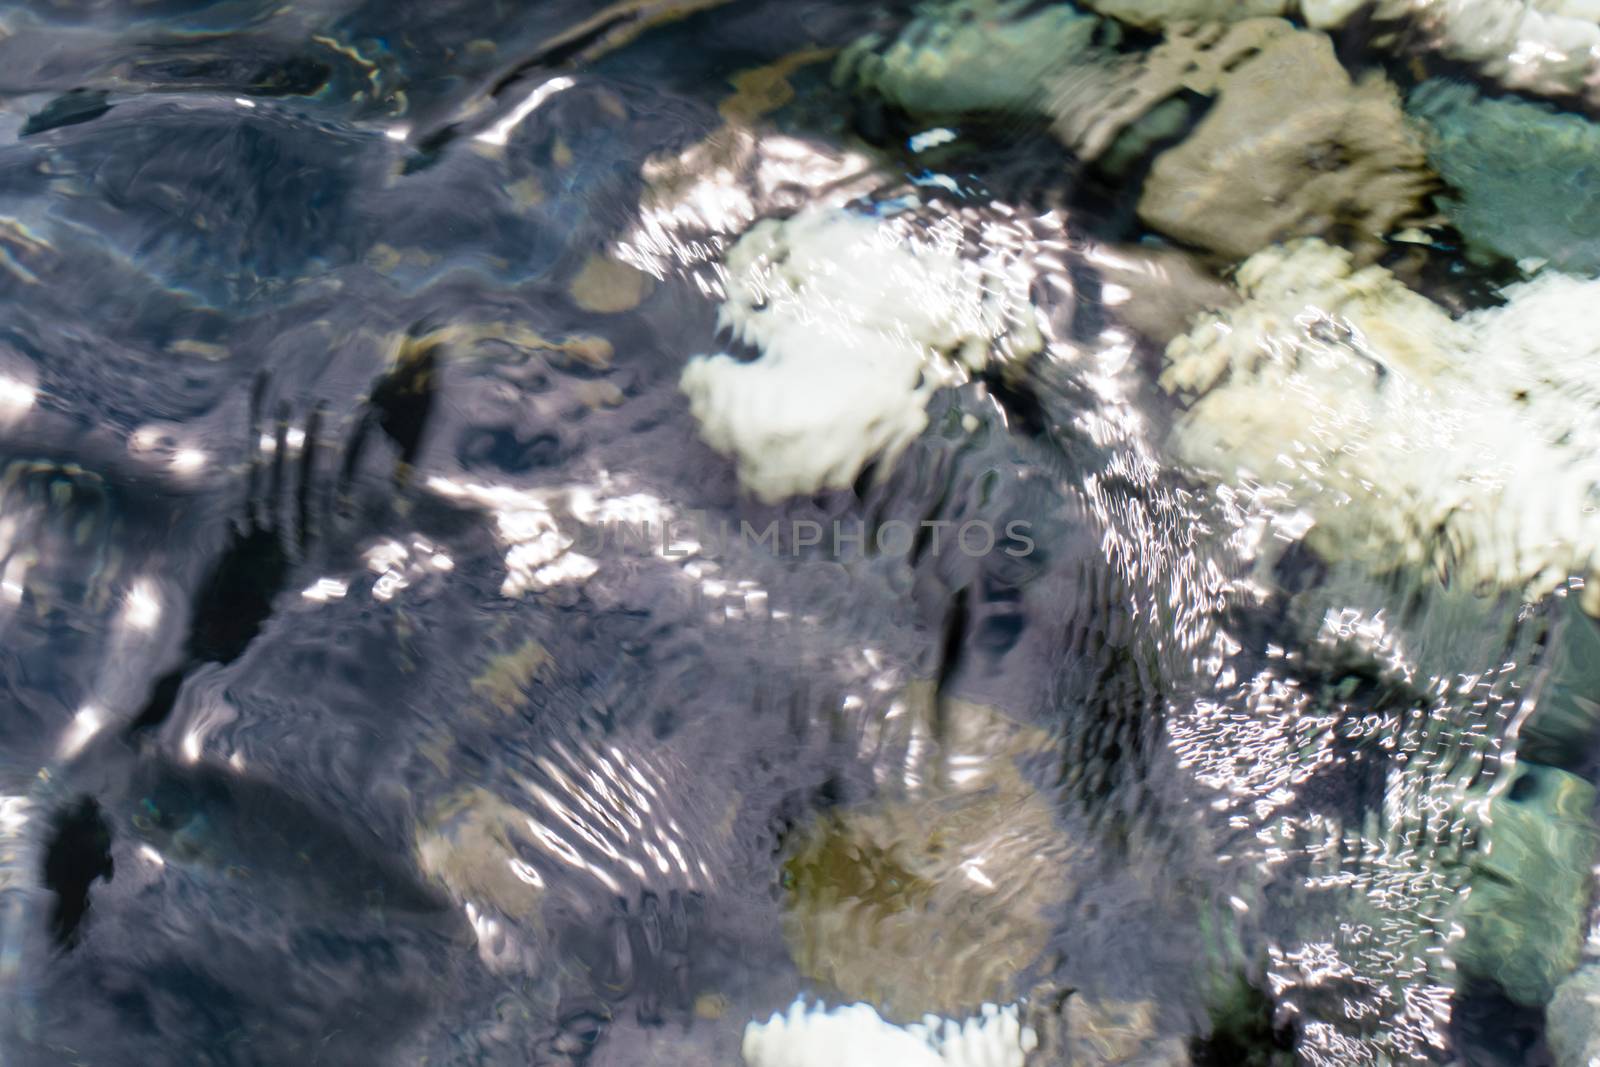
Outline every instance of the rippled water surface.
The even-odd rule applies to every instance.
[[[1577,1064],[1600,1049],[1588,939],[1600,643],[1588,610],[1600,433],[1592,174],[1599,173],[1582,5],[1545,1],[1503,41],[1494,4],[1142,3],[787,3],[776,0],[41,2],[0,7],[0,1064],[864,1066],[866,1037],[802,1039],[825,1005],[870,1004],[881,1028],[1013,1010],[1027,1040],[925,1062],[1038,1065]],[[791,1030],[760,1047],[746,1032],[801,999]]]

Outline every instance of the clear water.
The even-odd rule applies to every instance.
[[[739,1064],[743,1028],[794,1001],[870,1002],[896,1023],[1015,1001],[1044,1038],[1032,1063],[1549,1063],[1541,1012],[1451,973],[1451,916],[1476,844],[1459,798],[1504,777],[1529,702],[1581,690],[1590,622],[1560,593],[1537,600],[1326,562],[1301,545],[1260,566],[1269,510],[1176,461],[1154,322],[1180,313],[1176,284],[1124,295],[1113,254],[1150,238],[1134,212],[1140,177],[1109,180],[1078,165],[1040,121],[924,123],[829,80],[835,53],[867,32],[896,33],[909,10],[864,3],[238,3],[40,3],[0,9],[0,953],[0,1061],[8,1065]],[[752,221],[823,201],[903,209],[975,249],[1005,242],[1041,267],[1033,296],[1064,356],[959,381],[930,400],[928,428],[882,477],[769,505],[740,490],[734,463],[702,442],[678,381],[690,356],[739,348],[718,332],[719,257]],[[872,533],[891,523],[1024,524],[1031,551],[873,550]],[[1442,249],[1417,278],[1443,307],[1473,306],[1503,274]],[[780,530],[776,542],[658,531],[687,518]],[[868,531],[863,542],[803,544],[797,521]],[[1338,44],[1356,70],[1381,66],[1355,27]],[[604,536],[650,522],[652,543]],[[1573,747],[1558,761],[1587,774],[1589,753]]]

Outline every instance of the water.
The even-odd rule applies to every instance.
[[[1195,90],[1094,168],[1038,115],[911,117],[883,72],[832,78],[836,55],[870,33],[880,56],[914,14],[902,5],[730,3],[44,3],[0,11],[0,1057],[5,1064],[740,1064],[744,1028],[793,1002],[870,1003],[895,1024],[1013,1003],[1041,1040],[1029,1064],[1549,1063],[1546,1022],[1494,945],[1542,945],[1585,920],[1593,624],[1578,608],[1583,566],[1487,582],[1421,532],[1413,559],[1330,548],[1291,478],[1218,475],[1173,442],[1190,401],[1162,385],[1163,349],[1201,310],[1230,301],[1226,256],[1153,236],[1140,202],[1156,148],[1178,143],[1224,105]],[[679,381],[691,357],[722,351],[749,362],[771,336],[732,340],[717,315],[739,278],[719,266],[755,220],[838,206],[1016,281],[985,358],[947,363],[903,452],[802,494],[754,492],[741,462],[707,444]],[[1449,313],[1495,305],[1513,267],[1462,253],[1448,224],[1394,212],[1435,236],[1365,251]],[[1456,53],[1400,49],[1358,24],[1338,33],[1339,58],[1360,75],[1481,77]],[[1541,877],[1551,912],[1531,914],[1518,841],[1538,839],[1579,875]],[[1105,22],[1080,38],[1107,56],[1139,54],[1159,37]],[[1461,944],[1467,885],[1513,928]],[[789,395],[821,409],[863,396],[817,372]],[[805,465],[856,432],[847,421],[829,435],[767,445]],[[1316,232],[1359,248],[1364,222],[1343,215]],[[924,11],[907,40],[953,48]],[[1340,173],[1339,142],[1305,165]]]

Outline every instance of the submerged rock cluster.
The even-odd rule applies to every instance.
[[[1115,24],[1056,5],[1017,21],[1007,21],[1002,6],[976,14],[965,5],[934,5],[900,38],[876,52],[876,38],[860,43],[840,65],[840,74],[918,116],[1003,112],[1045,116],[1064,144],[1115,173],[1126,170],[1151,148],[1182,132],[1192,118],[1189,99],[1209,97],[1215,101],[1191,133],[1157,155],[1138,202],[1139,216],[1152,230],[1235,261],[1273,241],[1294,236],[1333,235],[1366,254],[1376,254],[1385,235],[1425,213],[1423,203],[1433,183],[1418,131],[1406,122],[1395,87],[1376,72],[1354,79],[1336,59],[1330,39],[1275,17],[1286,5],[1267,0],[1246,4],[1112,2],[1090,6],[1140,28],[1165,27],[1163,42],[1143,52],[1117,52]]]
[[[1409,867],[1415,811],[1371,811],[1372,833],[1394,837],[1393,870],[1426,871],[1431,914],[1412,922],[1414,962],[1384,975],[1429,976],[1428,997],[1470,984],[1532,1009],[1550,1005],[1551,1044],[1564,1067],[1600,1045],[1592,969],[1581,967],[1599,840],[1592,769],[1573,754],[1600,735],[1600,704],[1571,660],[1600,610],[1600,343],[1590,325],[1600,297],[1600,231],[1591,171],[1600,165],[1600,125],[1535,94],[1571,103],[1600,84],[1600,7],[1571,0],[1098,0],[1040,5],[989,0],[928,0],[899,34],[873,33],[842,53],[833,82],[931,126],[929,145],[961,137],[946,125],[1047,134],[1144,229],[1144,249],[1089,256],[1118,321],[1161,350],[1160,388],[1174,405],[1168,447],[1187,473],[1252,508],[1272,530],[1253,559],[1265,587],[1291,545],[1319,564],[1381,585],[1404,573],[1450,589],[1528,602],[1571,596],[1565,643],[1547,654],[1551,680],[1488,770],[1478,749],[1427,818],[1453,822],[1450,842]],[[894,206],[816,208],[754,225],[724,258],[721,325],[756,354],[695,357],[681,379],[706,442],[734,459],[743,487],[765,502],[851,485],[870,467],[885,471],[923,430],[934,391],[1057,352],[1035,299],[1039,264],[989,252],[983,241],[943,241],[900,199]],[[784,932],[807,977],[904,1019],[926,1009],[952,1016],[1003,996],[1036,936],[1042,900],[1017,888],[1038,880],[1035,866],[1018,864],[1003,920],[948,868],[982,843],[984,824],[1045,825],[1017,784],[988,781],[982,791],[895,798],[829,813],[789,843]],[[1344,974],[1376,990],[1371,1043],[1308,1021],[1312,1063],[1342,1063],[1438,1041],[1424,1000],[1399,1006],[1399,984]],[[889,1026],[855,1007],[838,1013],[801,1012],[755,1032],[752,1063],[786,1063],[772,1044],[844,1025]],[[926,974],[883,976],[874,957],[942,943],[987,946],[989,968],[941,958]],[[1413,72],[1351,65],[1330,33],[1360,18],[1382,48],[1416,59]],[[1163,261],[1184,284],[1164,319],[1137,281]],[[1425,76],[1431,55],[1474,66],[1490,86]],[[1438,267],[1456,246],[1468,252],[1441,286]],[[1390,1045],[1383,1026],[1421,1026]],[[940,1062],[936,1043],[903,1054]],[[910,828],[939,821],[947,823],[923,841]],[[923,179],[962,196],[954,178]]]
[[[1326,558],[1366,560],[1381,568],[1436,567],[1473,586],[1517,589],[1534,598],[1550,591],[1572,573],[1588,573],[1600,558],[1600,532],[1587,505],[1600,480],[1591,445],[1600,428],[1596,340],[1583,326],[1600,295],[1600,281],[1549,272],[1501,291],[1505,304],[1454,318],[1381,267],[1356,268],[1349,253],[1315,240],[1262,251],[1242,265],[1236,278],[1246,302],[1235,309],[1202,316],[1189,333],[1168,345],[1164,386],[1191,399],[1173,440],[1185,460],[1236,480],[1270,483],[1285,490],[1285,505],[1305,516],[1307,542]]]
[[[574,4],[176,4],[46,4],[5,13],[0,294],[0,680],[12,709],[0,726],[0,1062],[660,1064],[765,1067],[1398,1067],[1413,1063],[1600,1063],[1600,329],[1600,0],[938,0],[734,5],[723,0],[608,0],[564,28]],[[1502,1056],[1471,1044],[1483,1006],[1518,1023]]]

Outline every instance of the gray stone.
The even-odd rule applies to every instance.
[[[1590,964],[1580,969],[1561,983],[1546,1010],[1546,1039],[1557,1067],[1589,1067],[1600,1058],[1600,966]]]
[[[923,5],[917,16],[889,46],[878,51],[879,41],[868,37],[841,55],[834,81],[873,91],[911,114],[936,116],[983,112],[1043,112],[1047,81],[1080,57],[1094,53],[1108,23],[1061,3],[1022,16],[1024,5],[1010,0],[961,0]]]

